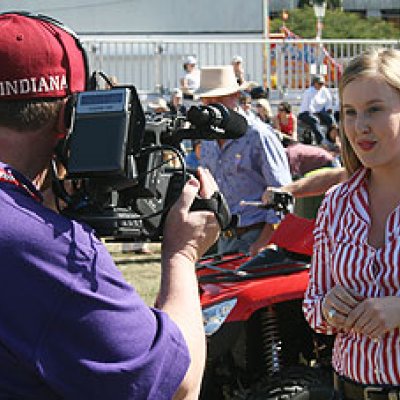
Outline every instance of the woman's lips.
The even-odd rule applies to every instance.
[[[357,144],[363,151],[370,151],[375,146],[376,142],[371,140],[361,140],[363,141],[358,141]]]

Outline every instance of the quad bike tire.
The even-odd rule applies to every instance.
[[[330,400],[334,399],[333,385],[330,371],[323,370],[304,366],[298,366],[285,369],[281,373],[256,384],[248,395],[242,399],[246,400]]]

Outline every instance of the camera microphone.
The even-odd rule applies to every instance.
[[[194,138],[199,139],[235,139],[239,138],[245,134],[248,126],[246,118],[234,111],[229,109],[220,103],[215,103],[215,104],[192,106],[187,113],[187,120],[196,127],[199,131]]]

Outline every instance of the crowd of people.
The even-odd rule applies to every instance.
[[[231,82],[217,83],[220,85],[231,86],[236,92],[235,109],[245,117],[249,124],[253,125],[256,121],[265,123],[270,130],[271,126],[285,148],[285,152],[288,159],[291,177],[297,179],[314,170],[324,167],[340,167],[342,163],[340,158],[341,142],[339,133],[338,114],[334,112],[332,96],[329,89],[325,86],[324,77],[320,75],[314,76],[310,87],[304,91],[300,105],[297,113],[293,111],[292,105],[286,101],[281,101],[276,107],[272,107],[269,98],[269,91],[255,82],[245,78],[244,61],[241,56],[237,55],[232,58],[231,64],[222,67],[232,69],[238,86],[233,87]],[[150,112],[161,113],[165,112],[184,115],[195,99],[198,104],[204,103],[205,97],[202,93],[202,87],[209,82],[202,82],[210,76],[209,66],[198,68],[196,56],[188,56],[184,63],[185,74],[180,81],[180,88],[176,88],[171,91],[171,98],[169,102],[163,98],[148,104]],[[193,143],[187,142],[185,149],[188,154],[188,159],[191,164],[200,162],[200,152],[195,153]],[[188,74],[196,76],[196,84],[191,86],[190,95],[187,86],[190,79],[185,78]],[[202,143],[197,142],[196,146],[200,147]],[[299,120],[304,125],[299,127]],[[311,134],[311,139],[306,134]]]
[[[156,113],[186,113],[184,99],[193,100],[195,96],[205,105],[218,102],[247,120],[247,131],[240,138],[193,142],[188,160],[197,172],[185,185],[179,198],[168,213],[162,244],[160,288],[155,307],[149,308],[126,282],[93,230],[60,214],[50,206],[52,194],[49,177],[56,144],[69,130],[68,111],[70,95],[89,87],[86,57],[77,37],[63,24],[40,15],[12,12],[0,14],[0,53],[2,58],[0,66],[0,251],[3,260],[0,287],[0,397],[10,398],[73,399],[194,399],[198,397],[206,356],[205,339],[195,271],[195,262],[218,240],[219,251],[241,251],[256,255],[266,247],[281,216],[270,210],[242,205],[242,200],[267,202],[270,190],[286,190],[298,197],[329,191],[318,211],[310,279],[304,302],[304,313],[312,328],[323,333],[336,335],[332,362],[335,373],[336,398],[347,400],[400,398],[400,302],[398,229],[400,193],[395,172],[400,159],[400,50],[375,49],[358,56],[346,66],[339,86],[341,128],[333,113],[330,95],[321,76],[314,77],[310,88],[305,91],[297,117],[288,102],[280,102],[275,116],[268,101],[268,90],[246,83],[242,57],[234,57],[230,65],[198,67],[196,58],[190,55],[184,63],[185,75],[169,100],[151,102],[148,106]],[[236,229],[222,234],[215,215],[211,211],[189,212],[196,195],[208,199],[218,190],[224,195],[232,212],[239,217]],[[304,144],[299,141],[298,120],[306,122],[315,136],[316,144]],[[303,175],[322,167],[328,167],[308,179]]]

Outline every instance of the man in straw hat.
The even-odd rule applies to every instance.
[[[151,102],[148,103],[148,108],[153,112],[158,114],[159,113],[165,113],[169,111],[170,111],[167,101],[163,98],[157,98],[155,101]]]
[[[217,250],[223,252],[232,251],[250,252],[253,256],[265,248],[273,232],[274,226],[280,219],[273,211],[249,206],[241,206],[240,201],[245,200],[260,201],[266,187],[280,187],[292,181],[287,158],[283,147],[272,129],[258,120],[248,120],[249,126],[245,135],[237,139],[229,139],[203,142],[200,163],[211,171],[227,201],[232,213],[239,215],[239,226],[234,234],[224,233],[220,238]],[[237,82],[231,65],[225,66],[209,66],[201,69],[201,85],[197,93],[204,104],[220,103],[231,109],[239,112],[238,103],[241,88]]]

